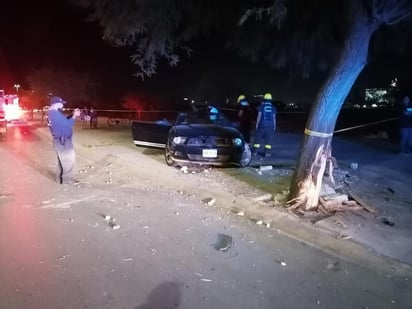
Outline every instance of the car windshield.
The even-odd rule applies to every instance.
[[[212,124],[226,126],[230,126],[232,125],[226,118],[221,111],[214,107],[210,108],[211,107],[205,107],[203,108],[199,108],[195,110],[185,113],[181,113],[178,117],[176,123],[179,124]]]

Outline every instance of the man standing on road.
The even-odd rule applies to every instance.
[[[412,106],[410,106],[410,99],[407,95],[403,98],[400,119],[400,155],[409,155],[412,151]]]
[[[271,151],[275,136],[276,124],[276,110],[272,103],[272,97],[271,93],[266,93],[261,104],[258,109],[258,114],[256,122],[256,130],[254,142],[253,147],[253,154],[255,155],[260,154],[258,155],[271,156]]]
[[[53,147],[57,155],[57,170],[56,181],[61,184],[67,183],[71,184],[77,182],[72,178],[75,166],[75,154],[72,140],[73,132],[73,126],[75,122],[75,118],[79,117],[81,113],[80,109],[76,108],[73,112],[73,114],[69,116],[64,115],[61,110],[66,102],[61,98],[57,96],[52,96],[50,99],[50,108],[48,112],[49,129],[53,138]]]

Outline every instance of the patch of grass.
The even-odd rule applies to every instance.
[[[272,170],[259,172],[259,169],[248,167],[249,168],[237,169],[224,169],[222,170],[224,173],[261,191],[273,194],[279,193],[289,188],[290,186],[293,171],[289,169],[285,169],[283,168],[279,169],[275,168]]]

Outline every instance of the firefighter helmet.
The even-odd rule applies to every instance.
[[[263,98],[265,99],[263,100],[272,100],[272,96],[271,93],[265,93]]]
[[[239,103],[245,100],[246,100],[246,99],[245,95],[241,94],[243,95],[239,95],[239,97],[237,99],[237,103]]]
[[[218,116],[219,111],[218,110],[218,109],[212,106],[209,106],[209,119],[212,121],[216,121]]]

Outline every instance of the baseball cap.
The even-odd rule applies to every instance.
[[[50,105],[56,104],[59,103],[63,104],[68,103],[61,98],[62,97],[56,96],[52,96],[50,99]]]

